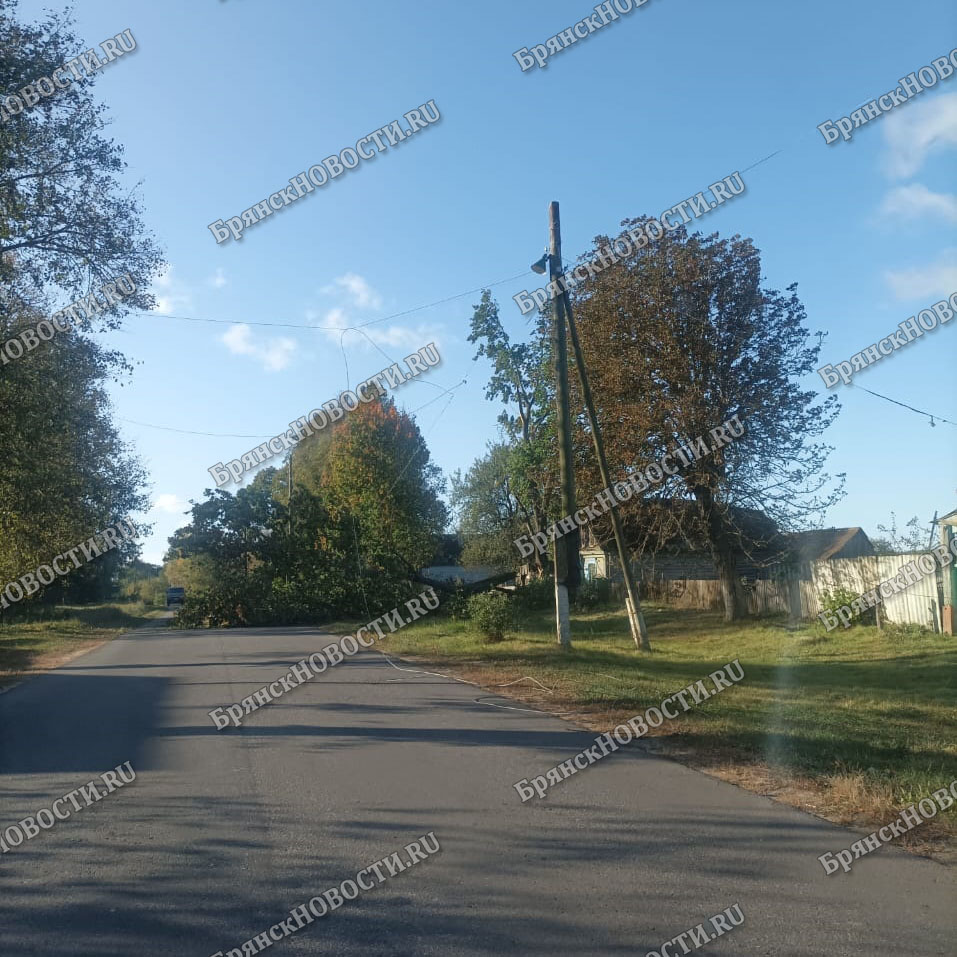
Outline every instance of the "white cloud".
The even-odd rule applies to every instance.
[[[163,493],[157,496],[152,506],[152,510],[158,510],[171,514],[184,513],[189,507],[188,503],[180,499],[175,493]]]
[[[287,367],[290,363],[297,345],[295,340],[287,337],[280,337],[259,341],[253,334],[251,328],[247,323],[233,325],[220,339],[233,354],[249,356],[261,362],[266,372],[277,372]]]
[[[335,307],[322,314],[317,313],[312,310],[307,310],[307,318],[311,321],[316,321],[316,324],[325,327],[331,327],[326,330],[331,332],[334,329],[344,329],[350,327],[351,323],[344,309],[339,307]]]
[[[221,289],[228,284],[224,271],[222,267],[217,267],[215,272],[207,281],[210,286],[217,289]]]
[[[367,325],[360,329],[354,329],[359,320],[352,317],[342,307],[334,307],[321,314],[309,309],[306,314],[307,320],[319,326],[331,340],[338,344],[342,341],[344,346],[388,346],[397,348],[408,346],[415,349],[436,338],[436,327],[422,324],[414,328],[396,325]],[[342,335],[342,330],[352,330]]]
[[[166,270],[153,281],[153,290],[156,297],[155,311],[168,314],[181,310],[191,310],[193,305],[190,291],[186,285],[173,276],[173,266],[167,266]]]
[[[896,110],[885,119],[883,126],[886,149],[884,160],[885,171],[893,178],[903,178],[912,176],[921,168],[929,154],[957,144],[957,93],[947,93]]]
[[[950,296],[957,284],[957,248],[950,248],[943,251],[936,261],[926,266],[896,271],[890,270],[885,273],[885,278],[898,300],[930,299]]]
[[[957,222],[957,195],[933,192],[922,184],[915,183],[893,189],[885,196],[880,212],[886,216],[912,220],[928,217],[939,218],[949,222]]]
[[[322,288],[321,292],[329,294],[343,288],[350,294],[351,304],[361,309],[367,308],[380,309],[383,303],[382,298],[370,285],[363,276],[351,272],[336,278],[332,284]]]
[[[335,279],[332,284],[322,287],[320,292],[325,295],[337,295],[343,300],[342,304],[323,310],[308,309],[305,314],[308,321],[323,329],[327,336],[337,344],[370,348],[374,345],[394,348],[409,347],[415,349],[436,338],[436,326],[421,324],[415,327],[377,324],[363,325],[360,332],[356,327],[369,321],[368,317],[354,314],[353,310],[381,310],[384,298],[360,275],[350,272]],[[355,330],[347,332],[343,337],[342,330]]]

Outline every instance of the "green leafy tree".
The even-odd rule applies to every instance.
[[[216,623],[244,625],[254,623],[260,614],[272,569],[263,569],[267,541],[274,531],[274,522],[279,505],[273,498],[264,478],[259,475],[260,481],[233,494],[221,489],[209,491],[206,501],[192,504],[192,522],[176,531],[170,539],[167,560],[205,557],[214,584],[204,596],[215,610]]]
[[[138,288],[136,293],[102,311],[96,325],[114,328],[129,308],[149,309],[155,302],[147,291],[151,277],[161,269],[162,257],[141,220],[138,200],[119,178],[125,168],[122,147],[103,133],[107,124],[106,109],[92,98],[97,73],[72,80],[69,85],[0,123],[0,278],[8,289],[15,281],[23,297],[39,308],[53,292],[69,302],[119,275],[130,273]],[[75,35],[69,13],[52,13],[36,25],[18,22],[16,0],[0,0],[0,90],[7,94],[50,74],[90,47]]]
[[[119,570],[118,578],[119,594],[125,600],[141,602],[149,607],[162,607],[165,603],[165,593],[169,583],[161,566],[135,559]]]
[[[520,502],[512,490],[510,474],[514,448],[501,443],[490,447],[486,455],[476,460],[464,475],[458,470],[451,478],[451,504],[457,515],[458,527],[465,544],[462,554],[462,564],[489,565],[502,568],[512,568],[516,562],[515,539],[524,533],[526,525]]]
[[[122,147],[105,135],[106,111],[92,96],[96,75],[77,80],[0,122],[0,342],[5,342],[49,316],[55,303],[64,306],[128,272],[138,289],[120,302],[107,303],[93,318],[78,310],[77,328],[4,363],[0,376],[0,440],[6,453],[0,463],[0,575],[6,581],[23,574],[134,511],[145,509],[145,473],[113,426],[104,383],[127,373],[130,367],[119,352],[103,349],[88,334],[117,327],[127,310],[154,305],[147,286],[163,262],[152,238],[144,228],[133,192],[119,180],[123,172]],[[19,21],[15,0],[0,0],[0,89],[7,95],[51,74],[90,46],[76,38],[69,13],[51,14],[35,25]],[[58,580],[38,597],[88,600],[109,596],[118,587],[119,569],[138,554],[135,542],[130,542]]]
[[[476,556],[485,552],[497,556],[496,564],[514,565],[519,557],[512,541],[522,533],[531,534],[544,530],[557,503],[558,484],[553,413],[554,406],[549,367],[550,346],[544,321],[541,317],[528,342],[513,342],[501,321],[498,305],[486,289],[472,316],[469,341],[477,345],[475,359],[486,358],[493,368],[485,391],[487,399],[500,401],[503,407],[498,420],[506,440],[473,466],[464,478],[458,475],[454,493],[464,534],[480,536],[472,545]],[[542,558],[536,553],[526,560],[537,575],[544,572]],[[508,537],[508,550],[503,546]]]
[[[168,580],[187,589],[186,603],[179,619],[189,625],[231,626],[276,623],[314,623],[332,616],[390,607],[407,594],[411,572],[429,560],[447,523],[446,508],[438,497],[442,489],[440,475],[413,420],[389,402],[360,408],[331,429],[303,441],[295,450],[291,499],[285,469],[266,468],[248,486],[233,494],[224,490],[207,490],[205,501],[192,504],[191,522],[172,536],[165,566]]]
[[[111,361],[109,355],[89,338],[76,333],[63,333],[56,342],[42,345],[29,354],[7,363],[0,373],[0,445],[5,451],[0,467],[0,585],[18,577],[119,520],[148,507],[145,470],[115,429],[104,384]],[[109,597],[119,567],[139,552],[134,540],[49,585],[47,597],[93,600]],[[37,315],[26,311],[16,316],[0,316],[0,341],[5,341],[26,325],[37,321]]]
[[[293,466],[295,481],[320,494],[331,518],[351,539],[349,569],[370,603],[390,601],[398,594],[398,584],[407,580],[411,572],[429,563],[448,522],[448,510],[440,498],[445,484],[415,421],[406,413],[398,411],[390,399],[361,406],[324,432],[303,441],[294,452]]]

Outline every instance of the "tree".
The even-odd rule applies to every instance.
[[[468,341],[479,344],[474,359],[487,358],[493,369],[486,387],[486,398],[501,401],[504,407],[498,419],[506,441],[492,450],[485,460],[479,460],[456,487],[457,500],[462,511],[463,532],[485,536],[485,545],[475,544],[476,550],[489,546],[502,564],[514,565],[517,554],[512,541],[524,531],[532,535],[545,529],[553,511],[557,504],[558,479],[555,448],[554,405],[550,370],[550,341],[544,319],[540,317],[529,342],[513,342],[501,323],[498,306],[488,290],[483,290],[480,303],[475,307]],[[527,560],[536,575],[544,574],[543,558],[536,552]],[[509,538],[509,556],[503,546],[505,537]]]
[[[439,470],[429,460],[429,452],[414,421],[389,402],[360,407],[334,426],[304,440],[294,450],[291,503],[284,469],[263,468],[248,486],[233,494],[223,490],[207,490],[205,502],[192,503],[191,522],[172,536],[165,567],[169,580],[188,589],[181,617],[187,624],[213,626],[312,623],[337,615],[392,607],[405,595],[412,572],[431,558],[447,521],[446,508],[438,497],[442,487]]]
[[[458,471],[452,476],[451,504],[457,515],[459,530],[465,542],[462,557],[463,564],[475,564],[506,568],[514,566],[516,557],[514,540],[524,532],[525,522],[521,505],[512,489],[510,476],[514,449],[507,444],[501,443],[490,446],[485,456],[476,460],[465,475]]]
[[[0,466],[0,574],[5,582],[22,574],[130,513],[146,508],[145,473],[112,424],[105,382],[129,373],[129,365],[119,352],[103,349],[87,334],[117,327],[127,310],[154,305],[146,287],[161,265],[161,256],[141,221],[137,202],[118,178],[124,167],[121,147],[103,135],[106,109],[92,100],[93,77],[82,77],[0,122],[0,343],[28,330],[50,314],[53,301],[65,306],[128,272],[138,289],[122,300],[104,303],[90,317],[77,310],[77,327],[16,356],[5,354],[0,382],[0,440],[6,452]],[[75,37],[69,14],[51,14],[37,25],[18,22],[16,0],[0,0],[0,90],[11,94],[50,75],[88,47]],[[51,585],[45,595],[87,600],[105,596],[115,589],[119,567],[138,553],[136,542],[128,542]]]
[[[148,507],[145,470],[116,431],[104,386],[111,355],[80,333],[61,333],[55,342],[43,344],[30,353],[7,363],[0,375],[0,445],[6,452],[0,460],[0,580],[5,584],[124,517]],[[49,596],[91,600],[108,597],[118,565],[135,557],[139,547],[132,540],[50,585]],[[26,310],[18,316],[0,315],[0,342],[39,318]]]
[[[234,495],[224,490],[211,490],[204,502],[192,503],[192,520],[189,525],[177,530],[170,539],[167,560],[205,557],[208,563],[207,569],[212,575],[219,617],[229,624],[248,624],[253,622],[262,603],[261,576],[256,576],[265,539],[270,533],[276,505],[265,483],[262,479],[248,488],[242,488]]]
[[[694,528],[702,535],[719,573],[727,621],[741,615],[735,555],[753,544],[737,516],[764,511],[782,528],[803,527],[842,495],[843,474],[834,480],[822,470],[830,448],[816,441],[840,410],[835,396],[818,403],[815,392],[801,389],[797,380],[815,369],[820,348],[805,326],[806,315],[793,284],[784,294],[762,286],[760,254],[748,238],[689,235],[682,226],[583,282],[575,291],[574,304],[612,471],[623,478],[648,466],[682,445],[712,439],[711,430],[736,416],[745,428],[744,436],[667,477],[647,497],[662,504],[675,500],[693,502],[693,508],[658,509],[690,537]],[[580,437],[584,488],[599,488],[583,425]],[[646,219],[623,222],[625,228],[640,228]],[[609,241],[598,236],[595,250]]]
[[[96,325],[114,329],[129,308],[151,309],[155,301],[146,290],[153,275],[161,269],[162,257],[141,221],[139,203],[117,177],[125,169],[122,147],[102,134],[107,122],[105,107],[95,102],[91,94],[97,74],[70,80],[69,85],[0,123],[0,279],[9,290],[15,280],[23,297],[40,309],[52,292],[62,294],[69,302],[124,273],[130,273],[138,288],[133,295],[104,309]],[[16,0],[0,0],[0,90],[10,93],[49,75],[88,48],[75,36],[69,14],[50,13],[45,20],[33,26],[16,21]]]
[[[165,602],[165,593],[170,584],[167,579],[161,566],[134,559],[119,571],[118,579],[119,593],[125,600],[141,602],[148,606],[162,606]]]
[[[890,526],[878,524],[877,529],[882,533],[882,537],[872,539],[872,543],[877,554],[884,555],[923,551],[931,546],[930,535],[932,526],[928,525],[925,530],[916,515],[906,522],[902,529],[898,529],[895,512],[891,512]]]
[[[395,597],[399,583],[408,579],[409,573],[429,563],[448,521],[448,510],[440,498],[445,485],[415,421],[388,399],[361,406],[327,430],[304,440],[293,453],[294,481],[321,495],[333,522],[342,523],[352,537],[350,570],[372,601],[384,602]]]

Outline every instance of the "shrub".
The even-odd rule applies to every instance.
[[[470,616],[469,607],[469,596],[461,584],[457,584],[453,591],[446,590],[441,593],[441,603],[439,612],[446,615],[454,621],[461,621],[468,620]]]
[[[575,601],[576,609],[585,611],[592,610],[608,605],[612,600],[612,582],[605,578],[597,578],[582,583],[578,590]]]
[[[514,627],[514,608],[508,596],[501,592],[493,591],[472,596],[468,601],[469,616],[489,642],[502,641]]]
[[[555,599],[554,594],[554,584],[551,578],[546,577],[541,579],[534,579],[523,585],[516,588],[513,594],[513,599],[518,609],[524,612],[538,611],[553,608]]]
[[[831,591],[822,591],[819,597],[819,602],[823,611],[835,616],[838,608],[851,605],[860,595],[844,587],[839,587]],[[872,608],[852,617],[851,624],[876,624],[876,610]]]

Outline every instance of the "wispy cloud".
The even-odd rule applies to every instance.
[[[348,294],[352,305],[361,309],[368,308],[381,309],[383,303],[381,295],[373,289],[366,279],[360,275],[350,272],[334,279],[333,283],[322,288],[321,292],[328,295],[344,289]]]
[[[207,279],[207,283],[215,289],[220,289],[224,287],[228,284],[223,267],[217,267],[213,275]]]
[[[927,218],[943,219],[948,222],[957,222],[957,195],[934,192],[923,185],[915,183],[893,189],[886,195],[881,207],[881,213],[885,216],[908,220]]]
[[[957,93],[947,93],[896,110],[887,117],[883,125],[885,145],[884,169],[891,178],[904,178],[912,176],[919,171],[930,153],[940,151],[957,144]]]
[[[190,310],[193,306],[191,294],[187,286],[175,277],[173,266],[168,266],[166,270],[154,280],[153,286],[156,299],[154,310],[163,313],[171,313],[182,310]]]
[[[885,272],[885,278],[898,300],[911,300],[947,297],[957,288],[957,248],[948,248],[941,253],[936,261],[925,266],[896,271],[892,270]]]
[[[251,357],[262,363],[264,369],[268,372],[280,371],[288,366],[296,349],[296,342],[293,338],[284,337],[261,339],[253,335],[250,325],[243,323],[231,326],[229,330],[220,337],[231,353]]]
[[[437,338],[437,326],[420,323],[414,327],[396,324],[364,324],[375,318],[374,313],[382,309],[384,301],[379,292],[361,275],[350,271],[319,290],[324,296],[336,296],[340,303],[327,309],[310,309],[306,311],[306,320],[322,328],[328,337],[338,344],[341,340],[345,346],[363,345],[367,347],[374,345],[398,348],[406,347],[417,348],[424,343]],[[342,336],[342,331],[347,329],[356,329]],[[354,328],[361,325],[361,331]]]

